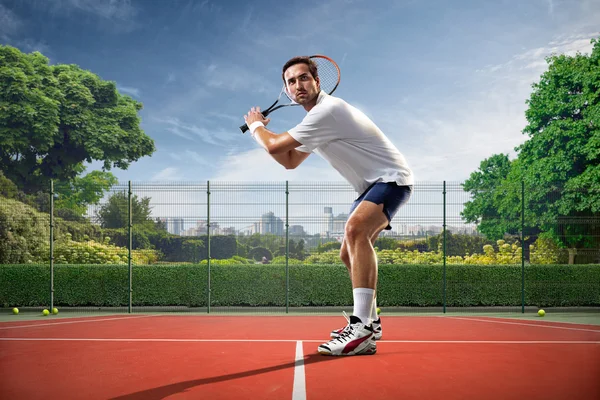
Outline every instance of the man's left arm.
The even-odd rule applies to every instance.
[[[291,150],[293,150],[302,145],[301,143],[296,140],[287,132],[281,134],[277,134],[267,129],[266,126],[270,121],[270,119],[266,119],[261,115],[260,108],[252,108],[248,115],[244,116],[246,123],[251,129],[251,133],[257,142],[271,155],[289,152]],[[256,127],[252,128],[252,124],[256,123]]]
[[[254,132],[254,138],[269,154],[274,155],[288,152],[301,146],[302,144],[297,141],[287,132],[280,134],[276,134],[264,127],[258,127]]]

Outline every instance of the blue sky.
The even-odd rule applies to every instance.
[[[340,175],[314,154],[295,170],[287,171],[276,163],[248,136],[237,130],[250,106],[266,107],[274,100],[280,88],[281,66],[292,56],[319,53],[333,57],[342,67],[342,79],[336,95],[359,107],[378,124],[406,157],[418,181],[462,181],[478,168],[480,162],[494,154],[507,153],[514,157],[514,148],[527,139],[521,132],[525,125],[524,113],[532,85],[546,68],[544,58],[552,53],[591,52],[590,38],[600,37],[600,0],[407,1],[360,1],[356,0],[276,1],[41,0],[0,0],[0,43],[12,45],[25,52],[40,51],[53,63],[74,63],[116,83],[120,91],[144,103],[141,127],[155,140],[157,151],[123,170],[111,171],[122,181],[293,181],[342,180]],[[303,118],[302,108],[273,113],[270,128],[278,133],[289,130]]]

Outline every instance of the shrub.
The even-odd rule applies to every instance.
[[[22,203],[16,200],[0,197],[0,263],[28,263],[40,261],[49,256],[49,240],[50,234],[49,215],[38,212],[32,207]]]
[[[285,256],[279,256],[274,258],[271,262],[273,264],[280,264],[285,265],[286,261],[286,260]],[[288,258],[288,265],[292,265],[303,264],[303,261],[293,258]]]
[[[251,249],[248,256],[257,261],[261,261],[264,256],[268,260],[272,260],[273,258],[271,251],[264,247],[259,246]]]
[[[532,245],[529,246],[530,252],[530,260],[531,264],[565,264],[568,260],[568,253],[566,249],[561,249],[557,241],[551,237],[547,237],[541,234]]]
[[[78,242],[71,240],[69,233],[65,238],[57,241],[54,248],[55,263],[60,264],[124,264],[128,263],[128,249],[110,244],[110,238],[105,236],[103,244],[92,240]],[[132,250],[132,263],[137,264],[152,264],[159,260],[160,256],[159,252],[152,250]]]

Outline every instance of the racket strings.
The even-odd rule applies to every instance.
[[[332,62],[325,58],[316,57],[312,59],[317,63],[318,77],[319,75],[321,89],[327,93],[331,94],[337,86],[339,82],[340,76],[338,68]]]

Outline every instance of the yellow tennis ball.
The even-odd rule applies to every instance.
[[[57,313],[58,315],[58,309],[57,308],[53,308],[52,311],[52,313],[56,315]]]
[[[49,311],[46,309],[44,309],[42,313],[44,316],[45,316],[49,315]]]
[[[15,315],[19,313],[19,312],[18,308],[13,308],[12,311],[14,315],[15,313]]]
[[[541,318],[542,317],[545,315],[545,311],[542,309],[541,308],[538,312],[538,314]]]
[[[376,309],[377,314],[378,316],[381,312],[381,309],[379,308]]]

